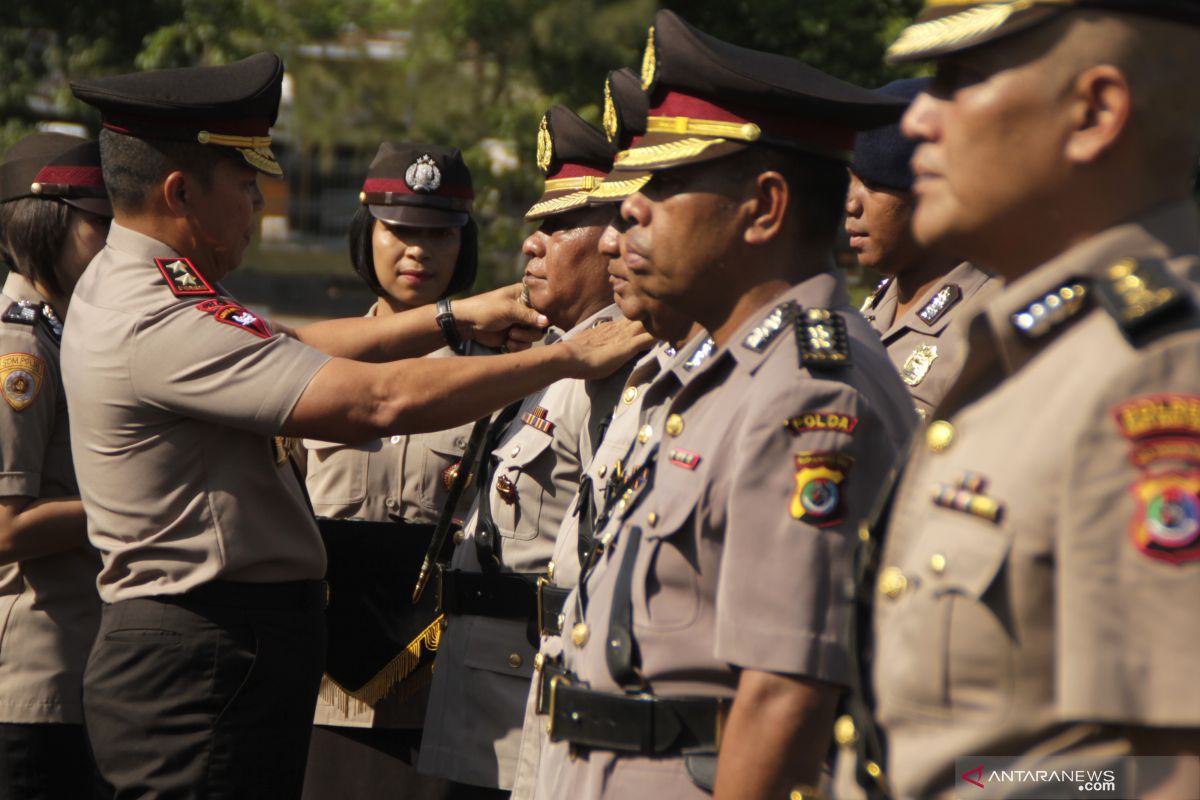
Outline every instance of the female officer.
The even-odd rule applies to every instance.
[[[473,193],[470,173],[458,149],[431,145],[383,143],[370,166],[348,234],[353,268],[378,297],[367,316],[381,316],[441,301],[472,286],[477,266],[477,229],[469,212]],[[335,795],[344,800],[402,796],[444,796],[442,781],[417,774],[411,765],[420,739],[430,675],[430,644],[436,646],[436,632],[420,631],[409,649],[419,649],[419,668],[392,671],[371,695],[383,697],[369,702],[348,694],[327,675],[323,680],[305,785],[305,797],[314,800]],[[385,522],[436,523],[470,432],[470,425],[435,433],[392,437],[351,446],[307,440],[307,487],[317,517]],[[454,357],[456,341],[429,357]]]
[[[103,184],[97,142],[71,136],[44,133],[25,137],[11,148],[0,165],[0,255],[9,270],[0,299],[0,523],[0,668],[0,798],[73,800],[100,794],[83,725],[81,702],[82,672],[98,625],[100,605],[95,586],[100,560],[87,541],[86,521],[71,460],[66,400],[59,371],[59,341],[74,285],[95,254],[103,247],[112,214]]]

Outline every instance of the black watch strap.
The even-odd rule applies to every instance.
[[[436,321],[446,342],[450,348],[460,355],[465,353],[467,347],[459,334],[454,316],[448,298],[440,298],[436,304]]]

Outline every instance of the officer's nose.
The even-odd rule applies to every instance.
[[[931,141],[936,138],[938,105],[940,101],[927,92],[921,92],[912,102],[901,120],[901,131],[907,138],[917,141]]]
[[[607,258],[614,259],[620,257],[619,238],[619,233],[615,225],[611,224],[606,227],[599,240],[598,245],[599,252]]]
[[[524,241],[522,248],[522,253],[529,258],[537,258],[544,257],[546,251],[545,242],[545,235],[540,231],[535,231],[528,236]]]
[[[864,191],[864,186],[861,180],[851,171],[850,174],[850,180],[845,203],[845,211],[848,217],[856,218],[861,216],[863,212],[862,192]]]
[[[622,219],[632,224],[643,226],[648,224],[651,216],[649,200],[639,191],[628,196],[621,204],[620,215]]]

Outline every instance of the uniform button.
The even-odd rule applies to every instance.
[[[453,537],[453,541],[455,545],[462,544],[465,539],[465,533],[462,529],[455,531]]]
[[[835,723],[834,730],[834,738],[838,745],[842,747],[853,747],[857,742],[858,738],[856,729],[852,718],[848,713],[838,718]]]
[[[893,566],[884,569],[880,575],[878,586],[881,593],[890,599],[896,599],[906,590],[908,583],[907,579],[904,574],[899,568]]]
[[[389,510],[394,510],[398,507],[398,503],[395,498],[391,497],[387,497],[385,500],[385,505]]]
[[[465,448],[465,439],[462,437],[457,437],[454,442],[455,448],[460,450]]]
[[[667,419],[665,427],[667,434],[673,437],[679,436],[684,431],[684,420],[679,414],[671,414]]]
[[[952,424],[944,420],[937,420],[930,424],[926,432],[926,440],[929,450],[935,453],[944,452],[953,442],[956,432]]]
[[[393,444],[398,444],[401,440],[402,437],[399,435],[394,435],[390,437],[390,442]]]
[[[638,388],[634,386],[627,387],[623,394],[622,399],[625,404],[631,404],[638,398]]]
[[[607,466],[601,465],[599,468],[597,473],[599,478],[604,479],[607,473]]]
[[[518,653],[515,652],[508,655],[507,662],[510,667],[516,669],[521,667],[523,663],[523,657]]]
[[[637,436],[638,442],[643,444],[647,443],[653,434],[652,428],[649,424],[645,424],[639,431]]]
[[[545,657],[543,653],[540,652],[535,655],[534,664],[534,669],[539,672],[541,672],[544,666]]]
[[[939,553],[932,556],[930,560],[930,567],[933,572],[940,575],[945,571],[947,563],[945,556]]]
[[[658,519],[658,515],[654,512],[650,512],[647,517],[648,524],[652,527],[656,526]]]
[[[510,457],[514,458],[518,456],[521,450],[520,445],[514,445],[510,451]]]
[[[587,642],[590,637],[590,629],[586,623],[580,622],[575,625],[571,632],[571,640],[576,647],[582,648]]]

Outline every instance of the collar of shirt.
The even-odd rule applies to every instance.
[[[2,290],[3,294],[15,301],[27,301],[35,303],[47,302],[40,294],[31,282],[14,270],[10,269]]]
[[[555,341],[568,340],[582,331],[587,330],[601,323],[623,318],[618,306],[614,303],[592,314],[564,333],[559,333],[552,341],[551,336],[560,329],[552,328],[547,334],[545,343],[550,344]]]
[[[173,248],[158,240],[113,222],[110,227],[106,242],[106,246],[144,260],[156,257],[165,258],[176,258],[181,256]]]

